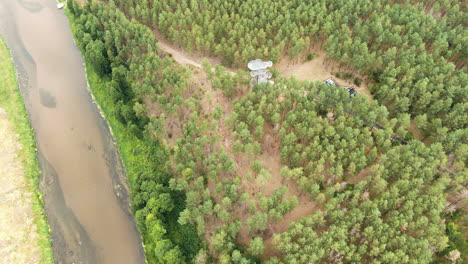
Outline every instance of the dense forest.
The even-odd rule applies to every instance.
[[[294,59],[317,45],[325,50],[329,59],[338,62],[341,67],[353,73],[362,73],[372,85],[371,91],[377,100],[386,106],[393,117],[403,113],[408,114],[417,119],[419,128],[424,132],[424,136],[442,142],[450,151],[454,147],[445,141],[454,139],[467,141],[467,118],[462,118],[467,111],[467,45],[466,16],[467,6],[457,1],[398,1],[391,0],[373,1],[316,1],[309,3],[302,1],[229,1],[219,0],[165,1],[115,0],[126,14],[163,33],[167,38],[188,50],[223,57],[227,65],[243,66],[248,61],[255,58],[269,59],[278,62],[284,54]]]
[[[144,242],[148,263],[448,263],[454,260],[466,260],[468,251],[465,210],[468,150],[466,109],[467,101],[465,6],[453,1],[419,1],[416,5],[408,1],[268,1],[145,1],[92,1],[81,7],[73,0],[67,2],[75,38],[87,62],[88,74],[96,77],[97,93],[108,101],[109,113],[122,127],[117,133],[128,139],[126,144],[119,143],[132,189],[132,209]],[[159,31],[189,52],[221,56],[227,66],[237,67],[254,58],[281,60],[306,56],[315,45],[326,51],[328,60],[338,63],[342,70],[365,76],[376,100],[370,101],[364,96],[350,97],[348,91],[320,82],[308,82],[277,75],[274,82],[250,86],[250,75],[241,69],[234,73],[222,66],[203,61],[203,68],[177,65],[172,58],[158,47],[154,31]],[[414,129],[423,133],[422,142],[414,138]]]

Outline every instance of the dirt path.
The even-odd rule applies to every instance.
[[[182,65],[191,65],[198,68],[202,69],[202,61],[205,57],[213,66],[222,64],[221,58],[216,57],[212,56],[207,56],[192,54],[184,50],[184,49],[173,44],[169,41],[157,30],[153,30],[153,34],[154,33],[158,41],[158,46],[165,52],[171,55],[175,62]],[[232,68],[226,67],[227,70],[232,73],[235,73],[235,70]]]
[[[32,191],[33,187],[30,181],[25,178],[25,168],[20,153],[23,147],[18,141],[19,136],[15,131],[13,125],[9,119],[6,112],[0,107],[0,133],[2,139],[0,141],[0,187],[1,185],[0,197],[0,262],[5,263],[39,263],[41,260],[41,255],[39,243],[40,237],[37,231],[37,227],[35,223],[36,216],[33,207],[34,192]]]
[[[202,58],[199,58],[189,54],[182,49],[180,48],[174,48],[173,45],[168,42],[159,32],[156,31],[154,32],[157,38],[158,42],[158,46],[164,51],[169,54],[171,54],[171,56],[178,64],[185,65],[192,65],[198,68],[202,68],[201,62]]]

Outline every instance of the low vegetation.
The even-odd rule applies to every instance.
[[[40,172],[36,155],[36,148],[34,138],[34,133],[30,126],[27,113],[18,87],[12,59],[5,43],[0,38],[0,133],[1,137],[0,144],[0,184],[1,188],[0,195],[0,254],[1,262],[10,263],[53,263],[53,256],[50,239],[49,227],[47,223],[40,193],[38,192]]]

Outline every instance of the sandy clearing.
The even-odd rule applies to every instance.
[[[34,188],[24,175],[25,168],[19,154],[23,146],[18,141],[18,136],[15,132],[13,125],[8,119],[6,112],[0,108],[0,134],[2,139],[0,141],[0,184],[1,188],[0,197],[0,262],[5,263],[39,263],[41,256],[39,241],[39,235],[37,232],[37,228],[34,222],[35,216],[33,205],[34,193],[30,190]]]
[[[374,169],[373,165],[372,165],[363,169],[358,173],[351,177],[346,181],[346,183],[351,184],[356,184],[360,182],[373,173],[374,173],[373,169]]]
[[[335,77],[332,73],[339,71],[339,68],[335,62],[325,60],[326,55],[325,51],[316,49],[312,51],[316,56],[310,61],[303,62],[291,61],[286,57],[282,58],[279,64],[275,65],[279,70],[282,75],[289,77],[295,77],[300,80],[315,81],[324,81],[331,77],[337,81],[343,88],[354,86],[358,93],[367,96],[370,100],[374,100],[368,88],[364,82],[360,86],[356,86],[351,80],[346,80]],[[356,75],[362,79],[362,76]]]

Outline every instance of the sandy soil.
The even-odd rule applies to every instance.
[[[22,160],[19,156],[22,147],[17,140],[18,136],[15,132],[12,124],[8,119],[6,112],[0,108],[0,133],[1,137],[0,144],[0,245],[0,263],[38,263],[40,259],[39,234],[38,236],[34,222],[33,200],[34,195],[31,184],[24,176],[24,167]]]
[[[291,61],[286,57],[282,58],[280,63],[273,66],[277,67],[282,75],[290,77],[295,76],[298,80],[317,81],[324,81],[331,77],[337,81],[341,86],[345,88],[350,86],[354,86],[358,93],[368,96],[370,100],[373,100],[372,96],[369,91],[369,90],[363,82],[360,87],[352,83],[352,79],[347,81],[343,79],[338,78],[331,73],[335,72],[339,72],[339,67],[333,62],[325,60],[326,53],[324,51],[317,49],[312,51],[316,56],[310,61],[303,62]],[[357,76],[363,79],[362,76]]]
[[[373,167],[371,166],[365,168],[355,175],[349,178],[346,182],[350,184],[356,184],[360,182],[366,178],[367,176],[371,175],[373,171],[372,170]]]
[[[264,240],[265,251],[261,258],[265,260],[273,256],[279,256],[280,254],[274,248],[272,242],[273,238],[273,234],[285,232],[288,230],[289,224],[298,220],[304,216],[312,214],[318,207],[314,201],[312,201],[309,195],[300,191],[298,188],[297,183],[293,180],[288,180],[281,177],[280,171],[283,166],[280,161],[279,147],[269,152],[264,149],[272,143],[265,140],[262,145],[264,153],[256,158],[271,175],[266,184],[256,181],[252,185],[247,181],[245,177],[242,177],[243,181],[243,186],[249,186],[251,198],[255,199],[258,203],[259,200],[258,193],[263,193],[264,195],[271,196],[274,192],[282,186],[288,186],[288,191],[283,198],[286,199],[296,196],[299,202],[297,207],[285,215],[283,217],[279,223],[276,223],[269,221],[267,229],[262,236]],[[239,243],[247,247],[252,236],[253,235],[249,234],[245,225],[240,231],[238,238]],[[248,215],[240,215],[241,218],[245,217],[245,222]]]
[[[154,30],[154,33],[158,41],[157,45],[164,51],[169,54],[170,54],[173,59],[179,64],[184,65],[192,65],[198,68],[202,68],[201,62],[202,58],[195,56],[184,51],[183,49],[174,47],[175,46],[170,43],[163,36],[163,35],[156,30]]]
[[[213,65],[222,64],[221,59],[217,57],[211,56],[207,56],[194,54],[187,52],[182,48],[175,45],[170,42],[157,30],[153,30],[153,34],[154,33],[158,41],[158,46],[165,52],[171,55],[175,62],[182,65],[190,65],[194,66],[198,68],[202,68],[202,60],[206,58]],[[227,67],[227,70],[233,73],[236,71],[232,68]]]
[[[77,0],[77,3],[82,7],[85,5],[88,0]]]
[[[409,126],[408,131],[412,134],[414,138],[420,141],[423,141],[424,137],[421,131],[417,128],[417,124],[415,120],[411,120],[410,124],[410,128]]]

